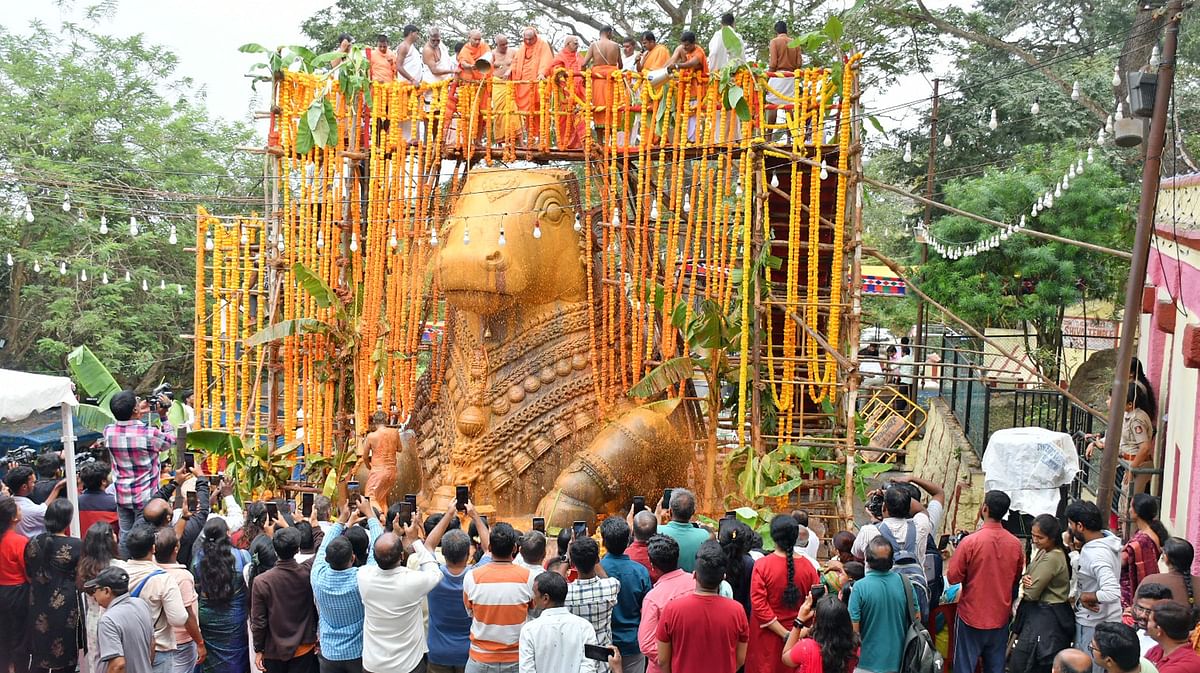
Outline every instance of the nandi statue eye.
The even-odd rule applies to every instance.
[[[571,210],[565,206],[562,194],[556,190],[547,190],[538,195],[534,209],[540,222],[547,225],[552,226],[563,224],[573,217]]]

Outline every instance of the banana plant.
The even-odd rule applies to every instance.
[[[187,445],[200,453],[226,459],[226,478],[232,481],[237,497],[244,502],[262,498],[264,493],[279,494],[287,484],[296,461],[295,456],[302,442],[294,441],[275,447],[265,442],[256,441],[248,443],[236,434],[217,430],[200,430],[187,434]]]
[[[107,368],[85,344],[73,349],[67,356],[67,362],[73,378],[86,394],[97,399],[97,404],[79,404],[75,412],[82,426],[92,431],[103,432],[107,426],[116,422],[110,408],[111,399],[123,389]],[[181,403],[177,400],[172,402],[168,415],[168,420],[177,427],[182,424],[185,414]]]

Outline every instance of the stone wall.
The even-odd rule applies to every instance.
[[[936,397],[931,399],[923,438],[910,444],[904,465],[914,475],[941,485],[946,491],[946,516],[940,533],[952,533],[959,530],[975,531],[978,511],[984,492],[984,476],[976,453],[971,447],[960,424],[944,399]]]

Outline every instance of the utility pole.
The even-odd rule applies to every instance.
[[[1159,187],[1162,156],[1165,144],[1165,133],[1174,80],[1179,28],[1183,7],[1183,0],[1171,0],[1166,7],[1167,15],[1161,64],[1158,70],[1158,83],[1147,143],[1142,184],[1130,270],[1127,282],[1119,346],[1114,371],[1097,498],[1097,504],[1103,513],[1111,507],[1118,464],[1120,440],[1122,436],[1125,404],[1130,377],[1130,368],[1140,315],[1141,295],[1145,282],[1157,191]]]
[[[938,141],[937,131],[939,108],[939,91],[940,79],[936,78],[932,81],[933,87],[930,135],[930,144],[928,158],[925,196],[927,200],[923,217],[923,227],[925,231],[925,240],[921,245],[921,270],[917,276],[924,279],[924,268],[928,261],[928,238],[932,215],[932,202],[934,194],[934,180],[936,169],[936,157]],[[917,329],[912,344],[915,360],[919,357],[922,363],[928,359],[924,349],[925,335],[927,328],[927,309],[926,302],[918,296]],[[921,385],[921,380],[919,376],[915,379],[916,388],[913,392],[914,403]],[[920,373],[924,368],[916,368]]]

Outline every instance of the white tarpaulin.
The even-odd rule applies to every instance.
[[[1060,498],[1059,487],[1071,483],[1079,469],[1078,455],[1070,435],[1037,427],[1001,429],[990,436],[981,464],[985,475],[985,490],[1002,490],[1011,497],[1011,509],[1035,516],[1046,513],[1055,515]]]
[[[63,460],[66,472],[66,491],[74,510],[71,526],[71,535],[80,538],[78,503],[78,492],[75,465],[75,439],[72,408],[79,405],[74,393],[74,386],[70,378],[20,372],[14,370],[0,369],[0,422],[21,420],[33,414],[59,406],[62,412],[63,442],[64,451]]]
[[[27,373],[0,368],[0,422],[21,420],[33,414],[63,405],[74,407],[78,404],[74,392],[74,387],[70,378]]]

